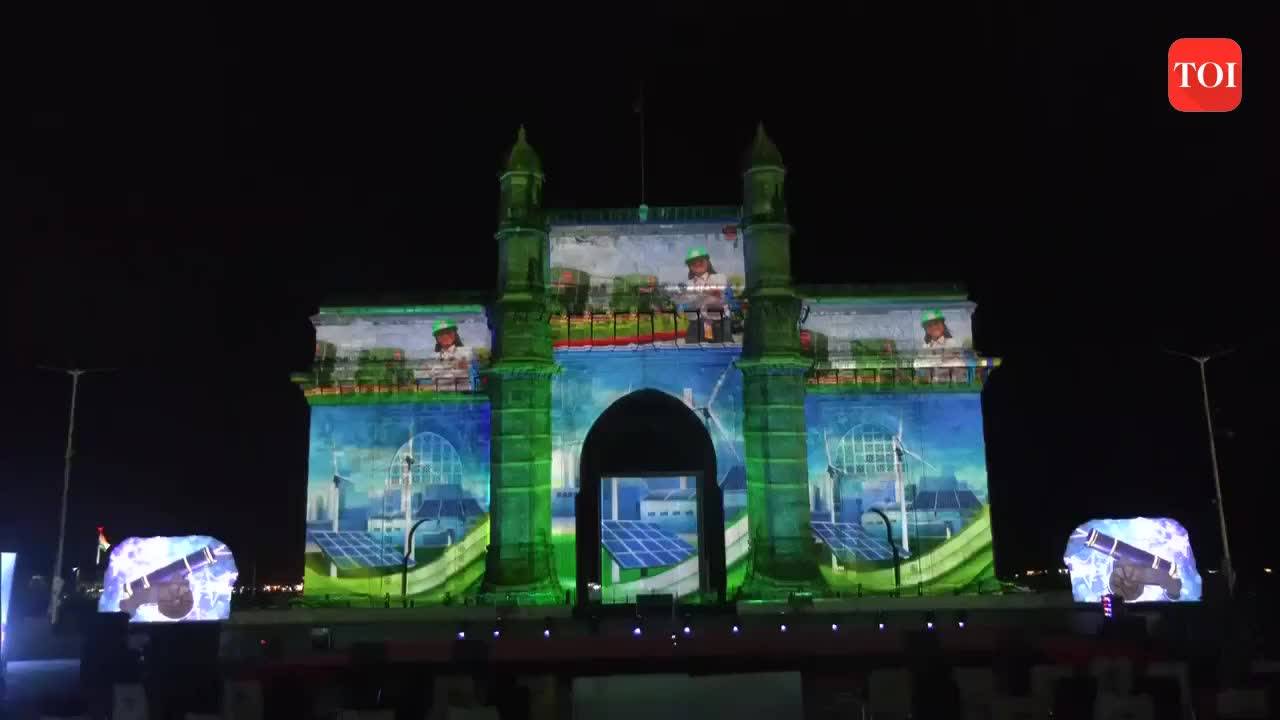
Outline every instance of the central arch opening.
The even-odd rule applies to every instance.
[[[717,481],[715,447],[706,426],[690,408],[675,397],[657,390],[645,389],[628,394],[610,405],[593,424],[582,445],[580,465],[580,485],[575,508],[577,602],[580,606],[591,603],[590,587],[602,584],[602,505],[604,481],[611,478],[694,477],[696,512],[698,591],[704,596],[723,603],[726,592],[725,538],[723,501]],[[642,546],[650,540],[635,539],[634,544]]]

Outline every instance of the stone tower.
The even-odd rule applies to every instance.
[[[485,372],[491,405],[491,528],[484,583],[488,592],[521,592],[558,591],[553,565],[551,541],[551,379],[557,370],[553,357],[545,297],[548,238],[542,203],[543,174],[539,156],[528,143],[522,126],[500,177],[501,193],[498,222],[499,266],[498,291],[493,316],[493,365]]]
[[[748,310],[742,358],[737,362],[744,379],[745,439],[750,537],[750,569],[742,591],[748,596],[765,597],[795,590],[821,590],[822,582],[813,550],[809,511],[805,407],[805,374],[811,363],[801,355],[798,328],[801,300],[793,290],[790,269],[790,241],[792,229],[788,222],[784,190],[785,170],[779,151],[760,125],[745,160],[742,226],[744,233]]]

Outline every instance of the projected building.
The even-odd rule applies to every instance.
[[[974,307],[959,287],[801,287],[792,283],[783,158],[761,128],[746,154],[742,206],[553,211],[542,208],[543,164],[521,131],[500,175],[498,287],[463,298],[422,296],[410,302],[367,301],[323,307],[313,319],[317,334],[315,366],[296,378],[311,406],[306,593],[315,597],[400,594],[399,562],[408,553],[407,593],[419,603],[452,596],[483,602],[519,596],[522,602],[585,601],[596,583],[605,601],[626,601],[640,594],[671,593],[690,602],[784,595],[793,591],[891,593],[895,587],[892,544],[898,547],[901,583],[939,593],[976,591],[993,576],[980,391],[995,362],[974,352],[971,321]]]

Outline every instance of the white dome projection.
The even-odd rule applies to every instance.
[[[461,460],[455,447],[445,438],[433,432],[423,432],[415,435],[396,452],[388,468],[388,485],[399,486],[407,477],[411,486],[420,487],[427,485],[462,485],[463,471]]]

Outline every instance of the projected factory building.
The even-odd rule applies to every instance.
[[[995,362],[974,352],[972,305],[957,287],[798,287],[792,281],[784,164],[762,127],[746,153],[742,206],[555,211],[542,208],[543,164],[521,130],[499,178],[498,287],[469,296],[325,306],[313,319],[317,337],[314,367],[295,378],[311,406],[305,589],[313,600],[400,595],[402,565],[407,557],[406,594],[418,604],[470,597],[477,602],[628,602],[643,594],[670,594],[689,602],[781,597],[793,592],[891,594],[901,585],[929,593],[977,592],[995,587],[980,392]]]

